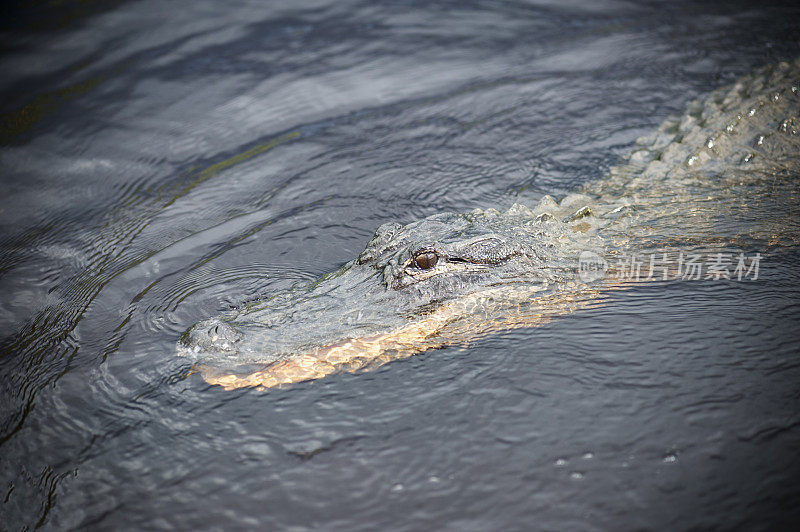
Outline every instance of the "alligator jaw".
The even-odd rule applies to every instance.
[[[388,362],[405,358],[424,351],[475,339],[495,331],[543,325],[555,317],[565,315],[588,305],[597,306],[604,304],[603,294],[608,294],[610,290],[624,288],[620,283],[602,288],[598,285],[592,287],[572,283],[561,291],[545,290],[544,286],[529,286],[529,290],[522,290],[518,287],[503,287],[445,305],[426,316],[389,333],[359,338],[352,338],[283,360],[273,362],[254,372],[240,373],[226,372],[209,365],[198,365],[194,368],[208,384],[221,386],[226,390],[248,387],[254,387],[259,390],[321,378],[340,371],[353,371],[374,369]],[[497,305],[500,300],[506,304]]]
[[[262,389],[321,378],[341,370],[354,371],[370,367],[376,367],[390,361],[410,356],[423,350],[439,346],[441,342],[431,338],[454,317],[455,311],[451,308],[442,308],[425,318],[418,320],[390,333],[365,337],[347,339],[337,343],[318,348],[314,351],[271,363],[257,371],[245,374],[227,373],[206,365],[198,365],[196,369],[208,384],[219,385],[228,390],[245,387],[255,387]]]

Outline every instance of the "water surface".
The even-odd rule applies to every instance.
[[[618,162],[636,140],[698,97],[762,65],[798,56],[800,10],[790,3],[566,1],[548,2],[235,2],[132,2],[62,11],[23,10],[4,26],[0,110],[0,160],[4,200],[0,205],[0,522],[4,528],[166,528],[459,529],[770,529],[797,521],[800,430],[800,307],[800,252],[779,242],[765,250],[758,281],[657,282],[615,294],[607,305],[584,309],[541,327],[508,331],[462,346],[435,350],[361,374],[344,374],[263,393],[207,386],[173,350],[180,333],[199,320],[336,268],[357,255],[380,223],[406,223],[437,212],[509,206],[576,189]]]

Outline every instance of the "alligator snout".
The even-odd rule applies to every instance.
[[[197,352],[201,351],[233,353],[238,349],[236,345],[244,336],[228,323],[217,318],[213,318],[200,322],[185,332],[181,338],[181,343]]]

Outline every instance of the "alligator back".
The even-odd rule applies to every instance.
[[[612,271],[588,281],[580,275],[580,258],[589,251],[605,263],[637,253],[689,253],[695,251],[749,250],[767,253],[776,246],[797,244],[800,236],[797,213],[800,177],[800,60],[763,68],[690,104],[684,116],[668,120],[651,135],[639,139],[624,163],[559,201],[547,196],[531,209],[517,204],[502,213],[491,209],[431,217],[409,225],[387,224],[379,230],[360,258],[303,290],[282,295],[278,306],[261,305],[197,325],[188,331],[178,350],[184,355],[213,354],[234,359],[248,353],[248,362],[258,361],[267,343],[248,339],[281,338],[284,346],[296,336],[316,339],[300,344],[296,353],[278,357],[263,353],[263,365],[254,371],[233,372],[202,357],[198,368],[207,382],[231,389],[246,386],[267,387],[322,377],[336,371],[369,368],[431,348],[462,342],[502,329],[534,326],[584,306],[602,304],[609,293],[641,280]],[[446,235],[420,248],[412,236],[426,231]],[[335,334],[304,335],[303,330],[335,330]],[[416,301],[403,307],[402,301]]]

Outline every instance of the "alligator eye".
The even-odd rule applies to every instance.
[[[434,267],[438,261],[438,257],[435,253],[431,252],[426,252],[420,254],[416,256],[414,260],[417,266],[421,269],[426,270]]]

